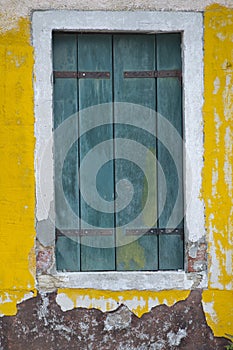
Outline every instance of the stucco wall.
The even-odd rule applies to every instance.
[[[1,216],[0,257],[1,261],[0,288],[1,300],[0,309],[1,315],[16,315],[18,303],[37,295],[35,275],[35,204],[34,145],[35,145],[34,130],[33,81],[33,67],[34,59],[31,41],[31,10],[38,9],[70,8],[81,10],[93,9],[110,10],[135,10],[139,9],[156,10],[183,10],[204,11],[204,103],[203,116],[205,149],[201,196],[205,206],[207,240],[208,246],[208,289],[202,291],[201,301],[207,322],[215,336],[223,337],[233,333],[232,251],[233,227],[232,191],[233,139],[232,121],[233,117],[233,5],[231,0],[218,2],[218,5],[207,6],[214,1],[180,1],[138,1],[130,2],[122,1],[115,3],[107,1],[81,1],[77,4],[74,0],[64,4],[60,1],[36,1],[32,2],[2,1],[0,11],[2,16],[0,20],[1,34],[0,42],[1,68],[0,92],[1,100],[0,116],[1,134],[1,156],[0,160],[1,174],[0,208]],[[95,308],[104,311],[115,310],[122,302],[139,317],[150,311],[151,307],[163,304],[171,306],[180,301],[188,298],[190,291],[164,291],[158,292],[146,291],[140,292],[136,290],[121,292],[76,289],[71,290],[57,290],[56,303],[66,309],[71,309],[76,307]],[[230,7],[220,7],[221,3]]]
[[[194,0],[196,1],[188,0],[156,0],[152,1],[148,0],[136,0],[132,1],[122,0],[117,1],[111,0],[79,0],[81,1],[71,0],[65,2],[61,0],[32,0],[34,1],[26,0],[21,1],[13,0],[0,0],[1,12],[0,27],[2,27],[4,31],[8,30],[16,26],[19,18],[25,18],[29,16],[33,10],[63,9],[76,9],[81,11],[86,10],[114,10],[118,11],[129,10],[134,11],[138,10],[181,11],[203,11],[212,4],[216,3],[232,8],[232,0],[221,0],[217,1],[211,0]]]

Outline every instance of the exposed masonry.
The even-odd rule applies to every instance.
[[[207,245],[205,240],[203,239],[202,239],[197,242],[189,242],[188,245],[188,272],[198,272],[203,271],[207,269]]]
[[[36,152],[37,204],[37,238],[44,247],[37,255],[38,271],[43,273],[38,274],[38,287],[42,290],[54,290],[58,288],[89,288],[117,290],[132,289],[154,290],[175,289],[206,288],[207,284],[206,273],[206,265],[204,215],[204,206],[200,198],[201,184],[201,174],[203,163],[203,134],[202,113],[203,91],[203,21],[202,14],[175,12],[121,12],[89,11],[85,12],[73,11],[47,11],[33,13],[33,43],[35,50],[35,106],[36,126],[35,130],[36,138]],[[186,252],[185,271],[159,272],[146,273],[142,272],[92,273],[57,273],[54,264],[54,257],[50,256],[54,249],[55,238],[54,231],[54,206],[52,139],[52,83],[50,78],[52,73],[51,48],[51,35],[53,29],[108,31],[168,32],[177,31],[183,31],[183,65],[184,99],[185,159],[184,163],[186,215],[185,228]],[[139,277],[141,284],[136,283]]]
[[[37,273],[40,274],[46,273],[50,273],[51,268],[54,266],[54,256],[53,247],[45,247],[39,243],[38,239],[36,242],[36,263]]]
[[[25,301],[18,306],[18,312],[16,316],[0,318],[0,349],[23,350],[27,349],[44,350],[66,349],[71,350],[83,349],[96,350],[165,350],[169,349],[204,350],[222,350],[228,343],[227,339],[215,337],[206,322],[201,303],[201,291],[193,291],[186,300],[177,303],[171,307],[164,305],[157,306],[150,312],[138,318],[125,307],[121,306],[114,312],[103,313],[99,310],[78,308],[63,313],[55,301],[56,293],[39,295],[35,298]]]
[[[175,289],[173,284],[170,283],[170,278],[176,279],[176,289],[180,289],[184,286],[188,289],[204,288],[206,284],[206,276],[205,272],[207,269],[207,246],[205,240],[202,239],[197,242],[188,242],[187,245],[186,251],[188,255],[188,274],[186,279],[184,272],[158,272],[160,283],[159,289],[155,283],[151,289],[152,290],[169,289]],[[44,247],[37,239],[36,250],[37,272],[37,276],[39,284],[38,286],[41,291],[53,291],[59,288],[63,288],[65,285],[72,288],[79,288],[80,286],[76,281],[76,277],[80,276],[80,273],[67,273],[62,276],[52,274],[55,270],[54,247]],[[131,273],[126,273],[116,272],[111,274],[111,290],[120,290],[124,289],[118,284],[119,274],[124,287],[124,280],[127,279],[127,289],[137,289],[138,284],[136,276],[140,276],[139,272]],[[86,274],[86,279],[83,278],[82,288],[90,288],[91,286],[89,280],[90,277],[95,278],[95,286],[92,282],[92,287],[98,289],[108,289],[108,286],[105,287],[102,281],[103,277],[107,277],[108,273],[104,272],[102,273],[90,273]],[[141,284],[143,283],[143,277],[148,276],[148,278],[153,280],[154,272],[146,274],[147,273],[141,272]],[[114,275],[116,279],[114,282]]]
[[[121,330],[129,328],[131,326],[132,318],[132,314],[127,307],[123,306],[115,312],[109,313],[104,321],[104,330],[110,331],[113,330]]]

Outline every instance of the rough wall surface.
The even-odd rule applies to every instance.
[[[143,315],[140,319],[130,312],[127,307],[121,306],[117,311],[106,313],[93,309],[88,310],[81,308],[65,312],[61,311],[55,301],[55,294],[42,295],[20,304],[17,315],[12,317],[4,317],[0,322],[0,334],[3,350],[29,349],[42,350],[69,349],[112,350],[116,349],[123,350],[155,350],[176,349],[199,350],[219,350],[229,343],[225,338],[215,338],[211,330],[207,325],[201,304],[201,292],[193,291],[186,300],[178,303],[170,308],[165,305],[158,306],[149,313]]]
[[[35,267],[34,240],[35,236],[34,217],[35,198],[34,193],[34,157],[33,153],[34,143],[33,93],[32,82],[33,60],[33,50],[30,44],[30,28],[28,19],[22,19],[15,30],[7,32],[0,37],[0,59],[1,65],[0,74],[1,78],[0,87],[1,103],[0,116],[1,138],[0,142],[1,154],[0,164],[1,170],[0,210],[1,214],[0,220],[1,234],[0,242],[1,278],[0,284],[1,294],[1,313],[14,314],[16,310],[16,302],[31,296],[35,293],[34,285]]]
[[[71,0],[67,1],[57,0],[24,0],[20,1],[14,0],[0,0],[1,15],[0,20],[0,26],[4,30],[10,29],[16,26],[17,22],[20,17],[27,17],[34,10],[63,9],[76,9],[81,11],[86,10],[105,10],[120,11],[127,10],[134,11],[138,10],[179,11],[204,11],[207,6],[216,3],[216,0],[194,0],[196,1],[188,0],[153,0],[155,1],[147,0],[120,0],[116,1],[112,0]],[[232,0],[217,0],[218,5],[224,5],[229,7],[233,7]]]
[[[1,144],[0,219],[0,256],[1,262],[0,285],[0,313],[5,316],[1,318],[2,349],[56,349],[58,343],[62,344],[60,349],[72,348],[72,339],[75,349],[174,349],[178,347],[182,349],[223,349],[226,340],[213,337],[229,337],[233,332],[232,252],[233,228],[232,192],[233,138],[232,124],[233,114],[233,10],[217,6],[205,7],[214,1],[169,1],[152,1],[129,2],[123,1],[114,4],[108,1],[95,2],[71,1],[67,5],[58,1],[21,1],[1,1],[1,19],[0,23],[2,34],[0,40],[0,88],[1,104],[0,108]],[[208,289],[202,292],[176,291],[150,292],[140,293],[136,291],[116,293],[91,290],[61,290],[56,294],[36,296],[34,239],[35,241],[34,212],[35,207],[34,150],[33,76],[33,53],[30,34],[31,25],[30,18],[30,9],[46,9],[44,8],[111,9],[184,10],[204,11],[205,26],[204,31],[205,104],[203,112],[205,139],[205,160],[203,174],[203,189],[202,196],[205,204],[209,270]],[[68,311],[62,312],[58,306],[60,297],[66,300]],[[115,310],[121,304],[126,305],[134,314],[124,307],[109,314],[101,311]],[[150,311],[150,300],[157,300],[157,306]],[[218,2],[233,7],[232,0]],[[74,309],[76,307],[96,308],[100,310]]]

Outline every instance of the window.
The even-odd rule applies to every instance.
[[[181,51],[181,34],[93,34],[55,33],[53,38],[54,86],[54,130],[60,129],[55,135],[55,188],[56,258],[58,270],[67,271],[142,270],[177,270],[183,268],[183,240],[182,137],[182,97],[181,80],[182,74]],[[74,118],[73,136],[62,124],[69,118]],[[65,138],[74,141],[64,155]],[[120,181],[122,189],[117,190]],[[99,108],[93,106],[105,104]],[[167,123],[164,129],[164,117]],[[109,211],[103,208],[108,205]]]
[[[37,279],[39,287],[47,290],[51,288],[91,288],[116,290],[129,289],[147,289],[151,290],[172,289],[187,289],[206,286],[206,271],[188,273],[188,252],[189,246],[205,237],[203,203],[200,198],[201,184],[201,174],[203,162],[202,98],[203,86],[203,68],[202,63],[203,53],[202,44],[203,22],[201,13],[161,12],[134,11],[136,12],[74,11],[36,11],[33,15],[33,44],[35,52],[35,78],[34,82],[35,98],[35,125],[36,147],[35,156],[37,205],[36,206],[36,227],[38,240],[41,244],[54,252],[53,262],[57,253],[58,266],[55,264],[42,274],[38,274]],[[69,195],[78,191],[68,191],[72,186],[78,186],[77,181],[72,181],[68,184],[67,171],[68,164],[77,164],[77,159],[83,167],[78,174],[83,181],[89,181],[85,176],[85,163],[78,154],[80,145],[87,145],[89,126],[84,123],[84,133],[77,132],[76,118],[66,118],[65,114],[60,116],[65,121],[56,120],[56,110],[62,109],[62,98],[58,95],[63,91],[68,95],[69,87],[65,84],[76,84],[77,96],[68,103],[71,115],[79,110],[79,121],[88,120],[84,118],[93,107],[97,115],[106,116],[106,106],[114,106],[113,111],[114,122],[108,123],[110,130],[105,130],[108,135],[111,130],[111,124],[114,133],[108,151],[119,149],[117,133],[125,131],[130,132],[125,125],[120,129],[114,119],[121,117],[120,124],[124,124],[123,113],[118,113],[118,109],[123,105],[133,105],[131,112],[132,120],[140,121],[139,115],[149,107],[151,102],[139,101],[146,95],[139,92],[136,98],[136,102],[130,99],[135,97],[136,84],[154,84],[155,108],[163,115],[167,115],[162,109],[167,104],[161,103],[159,108],[159,93],[158,85],[166,84],[166,81],[173,81],[176,86],[176,92],[182,94],[182,102],[183,122],[179,121],[180,125],[173,128],[183,135],[183,152],[178,152],[180,155],[178,163],[181,166],[175,166],[177,173],[174,178],[183,179],[183,193],[180,197],[176,194],[175,198],[184,198],[184,202],[179,200],[178,207],[181,212],[185,214],[185,219],[161,223],[159,219],[165,212],[160,213],[159,206],[166,208],[167,202],[161,203],[159,196],[165,188],[156,192],[160,177],[165,184],[167,175],[162,177],[162,170],[166,168],[162,163],[164,158],[161,153],[161,169],[155,161],[155,170],[150,177],[156,185],[154,191],[147,191],[154,194],[154,202],[150,203],[149,208],[156,209],[149,213],[145,221],[146,225],[136,225],[127,228],[132,246],[146,236],[151,242],[145,244],[141,242],[141,246],[148,250],[147,258],[153,256],[149,253],[153,250],[158,252],[157,263],[152,266],[150,261],[135,263],[129,259],[127,264],[122,263],[117,266],[117,252],[112,250],[112,245],[106,244],[115,260],[115,264],[112,268],[106,267],[106,271],[98,267],[95,272],[93,266],[83,267],[77,263],[75,267],[65,266],[66,262],[62,261],[62,257],[58,258],[58,244],[61,248],[65,244],[72,245],[74,241],[67,241],[73,233],[67,232],[63,235],[57,231],[69,230],[74,231],[89,230],[88,235],[81,232],[75,233],[80,240],[93,240],[93,236],[90,235],[92,228],[85,224],[77,224],[77,215],[72,218],[72,213],[78,209],[72,208],[73,204],[65,206],[64,202],[59,204],[60,189],[54,187],[54,176],[62,172],[62,177],[56,180],[55,183],[61,184],[64,189],[64,196],[66,203],[70,203]],[[79,37],[83,36],[105,38],[113,43],[128,36],[137,38],[144,36],[155,43],[155,51],[154,67],[148,66],[147,71],[155,76],[159,71],[168,70],[176,71],[176,77],[166,78],[160,77],[146,78],[132,77],[130,72],[145,73],[147,63],[133,67],[133,63],[138,55],[132,54],[132,59],[128,59],[131,66],[124,66],[120,75],[125,74],[123,82],[134,86],[128,96],[129,101],[121,101],[117,94],[115,70],[120,69],[114,57],[114,44],[109,52],[112,57],[112,65],[103,69],[99,67],[93,68],[89,66],[90,62],[84,60],[86,67],[72,67],[73,62],[69,60],[70,67],[56,67],[56,60],[59,56],[55,54],[56,46],[62,37],[66,36],[75,38],[76,44],[71,46],[71,58],[75,56],[74,50],[81,44]],[[97,199],[99,194],[107,196],[105,202],[97,203],[109,212],[109,202],[117,204],[117,192],[124,195],[124,186],[129,185],[129,194],[132,189],[129,182],[117,181],[119,163],[109,161],[106,167],[97,171]],[[180,38],[181,42],[181,51],[178,56],[180,61],[182,56],[182,90],[179,78],[181,66],[166,67],[158,66],[158,42],[164,38],[169,39],[173,37]],[[184,231],[184,241],[180,243],[180,252],[184,252],[184,258],[180,253],[178,260],[167,266],[163,266],[159,256],[159,247],[161,237],[168,237],[172,247],[175,242],[169,239],[180,240]],[[79,102],[84,103],[91,99],[82,99],[80,94],[87,94],[96,83],[102,89],[108,83],[113,95],[113,102],[108,96],[106,103],[97,104],[93,98],[93,105],[89,107],[84,105],[78,106]],[[151,120],[156,120],[155,127],[155,139],[157,143],[154,148],[153,142],[148,155],[155,155],[159,158],[160,143],[165,144],[171,154],[180,148],[179,144],[173,147],[167,147],[166,142],[170,142],[174,145],[173,140],[169,137],[159,141],[160,135],[166,134],[167,128],[163,124],[163,130],[161,134],[159,124],[164,119],[157,117],[153,119],[155,113],[151,107]],[[63,147],[68,138],[66,151],[61,157],[62,171],[58,171],[55,159],[60,157],[58,151],[60,145],[58,124],[66,125],[65,129],[69,137],[63,138]],[[101,179],[115,167],[112,171],[112,177],[113,191],[105,188],[103,193]],[[105,77],[95,79],[93,77],[83,78],[77,75],[96,72],[106,73]],[[80,185],[80,190],[86,202],[89,202],[89,186]],[[100,225],[105,234],[99,234],[99,240],[108,240],[113,236],[106,232],[107,228]],[[151,227],[155,231],[151,234],[137,236],[137,230],[146,230]],[[70,78],[59,77],[60,72],[75,72],[76,78]],[[140,129],[145,129],[147,136],[149,131],[146,126],[151,123],[140,123]],[[69,168],[75,179],[77,169],[73,166]],[[159,232],[164,228],[173,230],[177,228],[178,232]],[[144,166],[143,170],[152,169],[152,160],[148,160],[149,167]],[[148,218],[153,218],[153,212],[158,220],[151,223]],[[78,89],[79,85],[84,86],[89,84],[90,88],[86,89]],[[140,142],[151,142],[145,137],[140,137]],[[129,45],[127,43],[121,55],[126,53]],[[114,201],[109,200],[112,192],[115,196]],[[145,193],[141,190],[142,205]],[[166,242],[165,247],[167,252],[171,250]],[[79,196],[78,201],[82,207],[82,200]],[[103,50],[100,56],[107,57]],[[97,162],[98,157],[93,157],[93,162]],[[64,86],[60,89],[56,88],[59,84]],[[78,215],[82,220],[83,211]],[[157,249],[155,242],[151,243],[152,239],[158,243]],[[86,256],[94,252],[90,249]],[[119,93],[126,95],[121,88]],[[63,221],[59,221],[64,212]],[[116,223],[116,214],[114,226],[118,229]],[[64,220],[68,218],[68,227]],[[178,175],[183,169],[183,176]],[[136,171],[132,170],[132,174],[134,177]],[[62,50],[61,58],[66,50]],[[83,55],[86,57],[94,57],[91,55]],[[94,152],[87,152],[88,156],[92,154]],[[92,244],[85,246],[92,248]],[[167,99],[170,104],[173,100]],[[172,173],[169,168],[168,175]],[[94,138],[89,138],[92,143]],[[91,50],[90,46],[85,50]],[[126,196],[126,202],[130,199]],[[117,239],[117,233],[113,239]],[[70,251],[75,248],[69,247]],[[169,187],[167,189],[170,197]],[[53,70],[58,72],[53,74]],[[93,129],[93,124],[89,127]],[[67,240],[63,244],[62,240]],[[81,256],[83,251],[81,246]],[[125,255],[123,250],[121,255]],[[142,188],[146,189],[146,185]],[[59,205],[61,209],[59,213]],[[77,257],[79,253],[75,253]],[[81,271],[77,271],[81,267]]]

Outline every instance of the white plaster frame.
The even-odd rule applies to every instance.
[[[36,213],[38,239],[45,246],[54,246],[55,237],[54,228],[49,219],[53,212],[53,204],[54,198],[52,136],[53,117],[52,102],[53,91],[52,80],[52,30],[73,31],[120,32],[183,32],[183,81],[184,130],[185,140],[184,159],[188,157],[192,160],[191,169],[184,160],[184,179],[186,209],[185,232],[186,241],[196,242],[205,236],[204,219],[204,207],[203,202],[200,198],[201,186],[201,175],[203,164],[203,131],[202,116],[203,94],[203,18],[202,13],[181,12],[150,12],[146,11],[124,12],[96,11],[67,11],[54,10],[50,11],[35,11],[32,16],[33,44],[35,52],[34,80],[35,112],[35,131],[36,143],[35,158],[36,180],[36,196],[37,200]],[[203,288],[207,285],[206,272],[189,273],[185,271],[157,272],[86,272],[65,273],[57,272],[53,269],[51,274],[38,276],[38,287],[42,289],[51,290],[55,288],[91,288],[117,290],[136,289],[145,290],[181,289]],[[46,174],[43,170],[42,158],[46,160]],[[42,194],[40,186],[42,182],[45,189]],[[46,154],[44,154],[46,145],[47,143]]]

